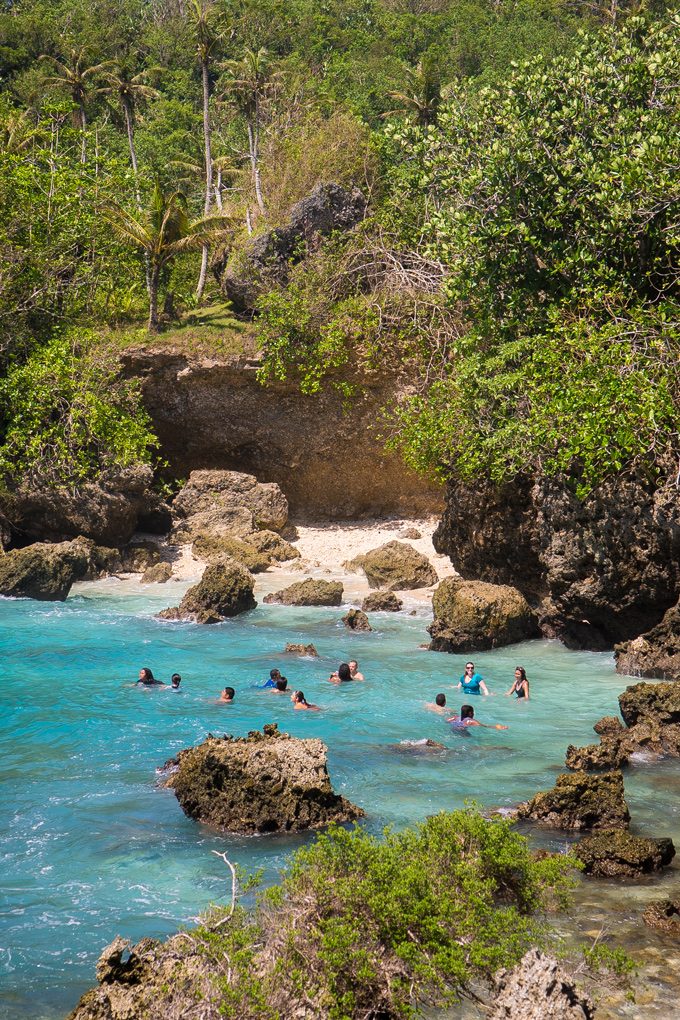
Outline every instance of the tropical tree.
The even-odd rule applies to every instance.
[[[436,123],[441,99],[441,90],[442,86],[440,72],[434,61],[430,59],[422,59],[414,68],[409,66],[405,67],[405,86],[403,90],[388,93],[389,98],[398,102],[398,107],[385,113],[383,117],[403,116],[412,120],[419,126],[424,127]]]
[[[262,193],[259,164],[259,140],[262,102],[270,88],[273,75],[272,63],[266,48],[261,48],[256,51],[247,49],[240,60],[226,61],[223,66],[227,73],[225,85],[225,94],[246,121],[248,134],[249,154],[253,184],[259,209],[264,213],[265,205]]]
[[[7,155],[24,153],[28,149],[41,141],[45,134],[45,128],[37,122],[34,112],[30,110],[20,110],[8,109],[3,117],[0,113],[0,151]]]
[[[100,90],[103,94],[108,94],[117,98],[124,113],[130,158],[134,176],[137,205],[141,210],[141,201],[138,178],[138,164],[134,141],[134,126],[137,107],[142,101],[156,98],[160,93],[154,88],[148,84],[148,77],[155,69],[146,69],[135,75],[131,75],[128,69],[117,63],[112,70],[105,73],[104,77],[108,84]]]
[[[79,49],[72,49],[64,61],[51,55],[43,54],[40,59],[52,62],[57,73],[45,79],[45,84],[69,93],[75,107],[75,122],[81,133],[81,162],[86,162],[86,104],[91,92],[94,80],[112,66],[113,62],[108,60],[95,64],[87,64],[88,52],[87,46]]]
[[[112,202],[101,208],[102,214],[118,235],[144,253],[149,265],[149,311],[148,328],[150,332],[159,332],[158,299],[162,273],[178,255],[184,252],[200,249],[216,239],[223,239],[233,222],[229,216],[213,216],[191,221],[188,213],[186,197],[180,192],[165,193],[157,182],[154,188],[148,210],[135,216],[116,202]]]

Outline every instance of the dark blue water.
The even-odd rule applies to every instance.
[[[166,935],[227,894],[228,873],[210,850],[219,849],[248,869],[263,867],[269,882],[302,838],[225,838],[186,819],[171,792],[158,788],[155,769],[181,748],[198,742],[209,732],[243,734],[272,720],[296,736],[319,736],[329,745],[329,767],[335,788],[367,810],[367,826],[374,831],[418,821],[435,810],[455,808],[471,797],[483,805],[509,806],[552,784],[568,743],[592,742],[592,722],[617,710],[616,696],[625,684],[615,673],[610,655],[568,652],[557,643],[533,642],[474,658],[496,696],[509,687],[515,665],[524,664],[533,686],[529,704],[500,696],[474,700],[479,719],[508,724],[509,731],[477,730],[469,736],[452,734],[442,718],[423,708],[441,689],[456,708],[462,700],[451,690],[465,660],[420,650],[428,619],[400,614],[373,615],[374,633],[351,635],[340,625],[341,610],[306,610],[267,606],[217,627],[164,624],[153,619],[154,611],[176,600],[178,584],[137,592],[114,583],[82,587],[62,605],[0,599],[0,648],[4,673],[0,687],[0,795],[1,859],[0,972],[2,1015],[9,1020],[63,1017],[93,982],[95,962],[102,947],[118,934],[131,938]],[[252,689],[275,664],[324,711],[317,713],[294,712],[288,698]],[[175,670],[183,675],[182,693],[129,687],[143,665],[166,681]],[[325,680],[331,670],[348,657],[357,657],[367,682],[335,687]],[[427,737],[446,743],[449,751],[420,756],[398,747],[400,741]],[[315,642],[320,660],[297,660],[280,654],[287,641]],[[656,795],[667,811],[670,829],[677,827],[676,788],[661,783]],[[630,805],[644,811],[650,787],[633,785]],[[238,690],[234,705],[216,704],[215,698],[226,683]]]

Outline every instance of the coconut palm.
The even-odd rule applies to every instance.
[[[10,110],[0,125],[0,151],[6,154],[17,154],[23,152],[30,147],[33,143],[41,140],[45,134],[45,129],[41,124],[36,124],[34,111],[29,110]]]
[[[128,70],[117,63],[112,70],[105,73],[106,87],[99,89],[100,92],[116,97],[123,111],[125,119],[130,157],[134,176],[137,205],[141,210],[141,203],[138,180],[138,166],[134,140],[134,126],[137,108],[142,101],[149,100],[157,97],[160,93],[147,83],[148,76],[157,68],[143,70],[135,75],[131,75]]]
[[[46,84],[69,93],[75,106],[75,121],[81,132],[81,162],[86,162],[86,103],[91,91],[93,81],[112,66],[113,61],[109,60],[94,64],[87,64],[87,48],[83,46],[80,50],[72,49],[67,57],[63,61],[51,55],[41,55],[40,60],[50,61],[54,66],[57,73],[44,79]]]
[[[249,154],[253,182],[257,203],[263,213],[265,208],[261,186],[259,163],[259,135],[261,119],[261,108],[263,100],[271,86],[273,74],[271,61],[267,49],[261,48],[257,51],[246,50],[240,60],[229,60],[222,65],[228,74],[224,83],[225,96],[245,118],[248,132]]]
[[[431,60],[420,60],[415,68],[407,66],[405,70],[405,90],[390,92],[388,96],[399,103],[398,107],[384,114],[383,117],[404,116],[411,118],[421,127],[436,123],[441,99],[441,78],[437,65]]]
[[[159,332],[158,308],[158,298],[162,271],[181,253],[199,249],[213,240],[223,239],[233,222],[229,216],[212,216],[193,221],[189,218],[186,198],[181,192],[165,193],[157,182],[154,188],[148,210],[135,216],[117,203],[112,202],[101,208],[101,213],[119,236],[143,252],[148,261],[149,269],[149,313],[148,328],[150,332]]]

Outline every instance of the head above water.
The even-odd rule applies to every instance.
[[[222,694],[225,700],[233,701],[235,695],[235,688],[228,686],[223,689]]]
[[[181,675],[174,673],[171,677],[171,685],[176,688],[180,686],[181,680]]]
[[[358,671],[358,665],[359,665],[357,660],[349,660],[348,664],[349,666],[350,672],[353,674]]]
[[[474,710],[473,706],[469,705],[462,705],[461,710],[460,716],[461,720],[474,718]]]
[[[470,672],[474,673],[474,668],[475,670],[474,663],[472,662],[467,662],[465,666],[465,673]]]
[[[279,668],[274,668],[270,670],[270,679],[274,681],[281,679],[281,674]]]
[[[140,670],[139,675],[139,680],[143,683],[150,683],[154,682],[154,676],[150,668],[145,667]]]
[[[338,669],[338,676],[341,681],[348,681],[352,679],[352,676],[349,664],[347,663],[341,663]]]
[[[517,666],[515,669],[515,678],[526,682],[527,678],[525,668],[521,666]]]
[[[276,680],[275,687],[276,691],[285,692],[287,688],[287,684],[288,682],[286,678],[281,678]]]
[[[291,697],[291,701],[294,703],[307,704],[306,699],[304,694],[302,690],[292,691]]]
[[[435,698],[435,704],[440,707],[446,707],[446,698],[444,693],[438,693]]]

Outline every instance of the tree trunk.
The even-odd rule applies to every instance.
[[[158,307],[158,299],[160,268],[157,266],[152,266],[149,279],[149,310],[148,331],[151,333],[159,333]]]
[[[258,146],[259,140],[258,135],[257,114],[254,121],[248,120],[248,127],[249,151],[254,186],[257,203],[261,212],[265,212],[265,207],[261,189],[258,153]]]
[[[210,88],[209,77],[209,64],[207,58],[202,60],[203,110],[203,119],[205,154],[205,188],[204,215],[208,216],[211,208],[212,190],[212,170],[211,137],[209,109]],[[197,302],[201,300],[205,286],[207,274],[209,250],[208,245],[204,244],[202,250],[201,267],[197,286],[196,297]]]
[[[141,196],[139,188],[138,171],[138,165],[134,143],[133,126],[133,113],[130,102],[127,98],[121,97],[121,101],[123,108],[125,117],[129,149],[131,163],[133,171],[135,197],[138,210],[141,214],[142,209]],[[150,278],[151,274],[149,256],[147,252],[144,253],[145,275],[147,292],[150,296],[151,281]]]
[[[85,108],[81,101],[79,105],[81,136],[81,154],[80,161],[83,165],[86,161],[86,117]]]

